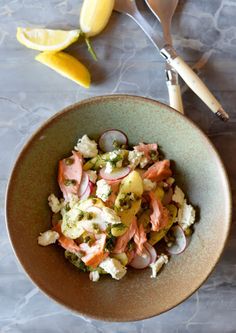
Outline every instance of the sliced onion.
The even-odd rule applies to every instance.
[[[142,255],[140,256],[136,253],[134,257],[130,263],[129,265],[134,268],[137,269],[143,269],[147,267],[151,262],[151,256],[149,252],[146,248],[143,248]]]
[[[85,200],[90,196],[91,192],[91,188],[89,184],[88,185],[85,191],[81,197],[80,196],[80,200]]]
[[[118,168],[114,169],[111,173],[107,173],[105,170],[107,169],[105,167],[100,170],[100,175],[103,179],[107,180],[111,180],[112,181],[121,179],[125,177],[130,173],[131,169],[127,166],[127,167]]]
[[[144,244],[145,249],[146,248],[147,249],[151,256],[151,262],[149,263],[153,263],[155,262],[157,258],[157,254],[155,249],[152,245],[147,242]]]
[[[178,225],[177,225],[173,227],[172,226],[171,230],[175,238],[175,242],[172,246],[167,248],[168,252],[171,254],[176,255],[182,253],[185,249],[187,245],[186,237],[182,228]]]
[[[85,172],[83,172],[82,175],[81,181],[78,192],[78,196],[81,197],[85,192],[86,191],[89,184],[89,177],[87,173]]]
[[[119,130],[113,129],[110,130],[107,130],[101,134],[101,135],[98,142],[100,149],[105,152],[109,152],[114,150],[114,146],[113,144],[115,140],[119,145],[127,145],[128,141],[126,134]]]

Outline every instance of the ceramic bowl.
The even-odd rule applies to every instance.
[[[214,147],[203,133],[189,120],[166,105],[150,99],[125,95],[113,95],[89,99],[68,107],[47,121],[32,137],[25,146],[17,160],[10,179],[7,195],[6,212],[9,235],[17,257],[30,278],[47,295],[68,308],[80,314],[102,320],[117,321],[134,321],[157,315],[172,308],[187,298],[199,288],[212,271],[219,259],[225,245],[230,225],[231,211],[231,200],[229,186],[225,169]],[[127,133],[131,144],[142,142],[158,142],[166,157],[173,161],[177,181],[186,193],[191,203],[198,209],[198,219],[190,245],[181,255],[173,256],[156,280],[150,278],[151,269],[139,270],[130,269],[124,279],[117,281],[105,276],[97,283],[91,282],[87,274],[79,271],[64,258],[64,251],[57,245],[42,247],[37,244],[37,235],[50,228],[51,214],[47,204],[47,198],[50,193],[60,194],[57,184],[57,161],[69,155],[79,137],[86,133],[96,139],[103,130],[116,127]]]

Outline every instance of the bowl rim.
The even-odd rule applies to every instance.
[[[66,309],[71,311],[75,314],[80,316],[86,318],[110,322],[133,322],[141,320],[149,319],[169,311],[185,301],[195,293],[205,282],[212,273],[223,254],[225,249],[231,226],[232,218],[232,197],[229,179],[226,169],[220,156],[214,145],[203,131],[191,120],[173,108],[166,104],[154,99],[137,95],[123,94],[108,94],[106,95],[101,95],[87,98],[63,108],[45,121],[27,138],[16,158],[11,169],[7,184],[5,198],[5,220],[8,237],[14,254],[26,275],[35,286],[40,289],[40,291],[50,299],[58,303]],[[66,304],[62,300],[46,291],[42,285],[37,283],[31,275],[30,271],[27,271],[27,269],[21,261],[16,249],[15,249],[9,228],[8,209],[8,200],[9,202],[11,184],[13,180],[13,176],[21,160],[27,152],[30,147],[32,141],[46,128],[56,119],[58,119],[78,107],[88,104],[92,104],[106,100],[114,100],[125,99],[136,100],[156,105],[162,106],[170,112],[175,113],[179,117],[183,117],[188,124],[193,128],[198,131],[199,134],[211,148],[218,160],[226,186],[227,199],[228,205],[228,211],[227,228],[225,234],[224,240],[221,245],[218,255],[212,264],[210,270],[203,280],[199,283],[194,291],[190,292],[187,296],[166,309],[155,314],[147,315],[137,318],[121,320],[114,320],[108,316],[100,316],[88,314],[82,311],[79,311]]]

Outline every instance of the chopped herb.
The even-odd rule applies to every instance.
[[[64,185],[67,186],[71,186],[71,185],[75,186],[77,182],[76,180],[72,179],[65,179],[64,181]]]
[[[65,206],[65,210],[68,211],[70,210],[70,206],[68,202],[67,202]]]
[[[97,223],[93,223],[92,226],[95,233],[99,233],[100,229],[99,230],[99,225]]]
[[[114,140],[112,144],[114,148],[119,149],[121,145],[117,140]]]
[[[132,251],[134,248],[134,244],[133,240],[130,240],[127,245],[129,251]]]
[[[126,228],[126,224],[125,226],[123,223],[116,223],[118,224],[113,224],[112,227],[118,229],[118,230],[122,230]]]
[[[108,252],[112,251],[114,249],[116,240],[116,237],[112,236],[108,238],[107,239],[105,246],[105,251]]]
[[[80,255],[78,254],[71,253],[70,251],[66,250],[65,253],[65,258],[68,260],[75,266],[79,269],[85,272],[87,271],[87,269],[85,265],[81,260]]]
[[[66,158],[65,160],[65,164],[68,165],[72,165],[74,163],[74,159],[72,158]]]
[[[87,220],[92,220],[94,216],[92,212],[88,212],[86,215]]]
[[[89,243],[91,241],[91,237],[90,236],[86,236],[84,240],[85,243]]]
[[[140,199],[138,196],[133,193],[130,192],[125,194],[125,193],[120,196],[119,201],[119,206],[123,209],[127,209],[131,208],[132,202],[133,202]]]
[[[150,152],[150,156],[153,161],[156,161],[158,158],[158,152],[154,150],[151,150]]]
[[[84,218],[84,214],[85,215],[83,211],[80,210],[79,214],[78,215],[78,220],[80,221]]]

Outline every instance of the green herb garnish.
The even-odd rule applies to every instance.
[[[77,183],[77,181],[73,179],[65,179],[64,181],[64,185],[67,186],[71,186],[71,185],[75,186]]]
[[[72,158],[66,158],[65,160],[65,164],[68,165],[72,165],[74,163],[74,159]]]
[[[64,256],[65,254],[65,258],[71,262],[74,266],[81,270],[85,272],[87,271],[87,269],[84,263],[82,262],[80,256],[79,258],[79,253],[78,255],[70,252],[71,251],[66,250]]]

